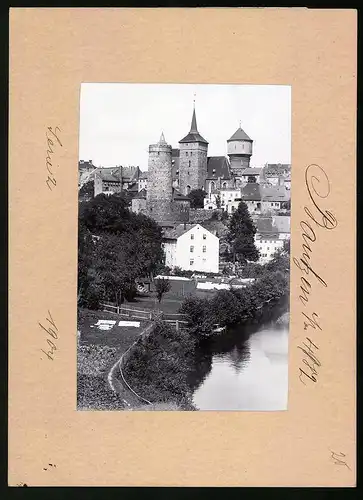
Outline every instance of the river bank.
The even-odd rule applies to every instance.
[[[183,409],[196,409],[192,401],[192,395],[195,388],[207,375],[211,367],[211,359],[208,353],[208,341],[228,342],[231,329],[239,329],[242,337],[246,331],[253,331],[243,325],[261,325],[264,321],[264,315],[273,309],[279,310],[279,302],[286,302],[285,313],[288,309],[289,293],[289,256],[280,253],[271,261],[260,269],[254,283],[241,289],[221,290],[208,297],[200,297],[192,296],[186,297],[178,311],[186,315],[188,322],[188,329],[177,332],[165,325],[160,324],[150,337],[138,342],[124,369],[132,386],[137,392],[150,401],[175,403]],[[213,333],[215,323],[227,329],[216,338]]]
[[[229,328],[226,335],[207,339],[203,343],[197,354],[194,365],[194,370],[190,377],[190,385],[193,391],[193,402],[199,410],[228,411],[279,411],[287,409],[288,384],[288,326],[279,324],[277,320],[288,305],[286,300],[282,298],[279,302],[265,309],[259,321],[250,321],[241,323]]]
[[[78,326],[79,336],[77,354],[77,410],[122,410],[129,409],[130,405],[127,396],[127,391],[119,385],[114,391],[109,382],[109,374],[111,369],[124,353],[136,340],[147,322],[140,321],[140,328],[117,326],[121,316],[113,313],[102,311],[93,311],[85,309],[78,309]],[[98,326],[100,320],[109,328],[103,329]]]
[[[191,401],[191,392],[187,382],[187,378],[189,367],[189,362],[193,355],[196,342],[190,337],[188,332],[181,330],[177,331],[161,321],[157,321],[151,334],[139,338],[129,351],[127,360],[123,366],[123,373],[128,383],[137,394],[154,405],[171,405],[171,409],[190,410],[195,409]]]

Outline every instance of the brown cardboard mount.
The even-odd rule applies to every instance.
[[[356,58],[357,18],[355,10],[264,9],[119,9],[17,8],[10,11],[10,127],[9,150],[10,227],[9,436],[9,485],[43,486],[355,486],[355,354],[356,350],[355,313]],[[322,166],[329,178],[331,193],[321,203],[339,222],[332,231],[317,228],[309,263],[327,282],[327,288],[312,281],[308,312],[318,313],[322,331],[304,330],[300,296],[301,272],[292,262],[288,411],[278,412],[76,412],[76,389],[77,174],[80,82],[170,83],[284,84],[292,86],[292,258],[302,257],[302,221],[306,219],[305,206],[312,207],[305,183],[305,168],[312,163]],[[304,367],[299,346],[309,334],[319,344],[319,381],[304,385],[299,378],[299,367]],[[47,189],[46,127],[61,128],[63,148],[54,166],[55,189]],[[50,309],[58,324],[56,359],[52,363],[40,358],[44,339],[39,324]]]

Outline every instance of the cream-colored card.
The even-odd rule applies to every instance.
[[[350,10],[266,9],[19,9],[10,11],[10,99],[9,174],[10,220],[9,259],[10,272],[9,333],[9,482],[10,486],[284,486],[355,486],[355,365],[356,343],[355,319],[356,101],[356,11]],[[184,412],[76,411],[78,162],[79,154],[80,93],[83,82],[164,83],[278,85],[291,86],[292,179],[291,258],[288,406],[286,411],[260,412]],[[313,341],[319,363],[312,366],[306,351]],[[49,134],[53,134],[54,153],[49,158]],[[53,360],[43,354],[49,349],[53,341]]]

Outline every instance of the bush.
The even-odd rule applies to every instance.
[[[160,304],[163,295],[168,292],[171,288],[171,284],[169,280],[164,278],[160,278],[155,280],[155,286],[157,297]]]
[[[158,322],[152,334],[139,340],[132,349],[130,357],[124,368],[124,374],[130,384],[136,392],[150,401],[155,402],[168,402],[173,401],[184,407],[190,405],[190,391],[187,380],[190,369],[190,360],[194,354],[195,342],[189,332],[181,330],[177,331],[162,322]]]
[[[191,334],[199,340],[212,335],[213,324],[217,323],[223,326],[231,325],[244,319],[253,318],[259,314],[262,308],[268,301],[281,298],[287,291],[289,286],[289,279],[288,256],[278,252],[274,259],[264,266],[250,262],[243,268],[249,276],[244,277],[255,277],[255,283],[244,288],[218,291],[211,299],[204,299],[193,297],[189,297],[185,299],[179,311],[187,316]]]
[[[239,319],[241,315],[241,303],[237,296],[230,291],[226,290],[220,290],[211,300],[210,308],[213,313],[214,322],[224,326],[225,325],[230,325],[236,323]]]

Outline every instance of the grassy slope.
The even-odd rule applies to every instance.
[[[120,316],[112,313],[98,311],[80,310],[78,316],[78,328],[81,333],[81,340],[78,355],[77,400],[79,409],[102,409],[106,410],[123,409],[125,406],[121,399],[115,396],[108,385],[107,376],[112,366],[121,356],[136,340],[145,323],[141,321],[141,329],[114,326],[111,330],[103,331],[91,326],[99,319],[112,320],[120,321]]]

